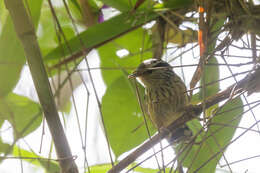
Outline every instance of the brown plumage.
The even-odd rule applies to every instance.
[[[157,59],[150,59],[141,63],[138,67],[133,73],[134,74],[129,75],[129,78],[139,78],[143,84],[145,88],[145,90],[147,113],[155,127],[158,129],[164,128],[177,119],[181,114],[177,112],[186,105],[188,104],[188,96],[186,91],[186,87],[180,77],[173,72],[171,66],[167,62]],[[183,133],[187,129],[186,125],[183,129]]]

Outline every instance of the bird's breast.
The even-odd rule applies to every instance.
[[[158,128],[165,127],[178,118],[178,116],[177,111],[187,103],[187,97],[184,91],[185,89],[185,85],[183,89],[178,88],[177,89],[178,85],[164,85],[162,86],[160,85],[155,86],[146,88],[146,97],[147,107],[148,113],[154,125]]]

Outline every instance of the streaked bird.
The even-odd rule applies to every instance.
[[[186,86],[178,75],[174,73],[171,66],[166,62],[162,60],[158,59],[149,59],[144,61],[143,61],[131,75],[129,75],[129,78],[138,78],[145,87],[145,97],[146,113],[149,117],[155,127],[159,130],[166,127],[177,119],[181,116],[180,110],[186,105],[188,104],[188,96],[186,90]],[[185,124],[182,128],[178,129],[179,133],[178,137],[174,136],[168,137],[168,141],[171,142],[177,138],[181,137],[190,136],[192,134],[189,128]]]

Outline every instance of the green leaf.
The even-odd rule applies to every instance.
[[[194,105],[199,103],[200,101],[201,103],[201,95],[200,97],[201,93],[199,92],[197,93],[193,95],[192,94],[191,102],[190,103]]]
[[[95,165],[90,167],[90,172],[93,173],[106,173],[112,168],[111,164],[102,164],[98,165]]]
[[[6,151],[6,149],[7,151],[9,147],[10,149],[10,145],[5,143],[3,143],[3,142],[0,138],[0,153],[5,153]],[[1,162],[3,160],[1,159],[0,159]]]
[[[153,173],[164,172],[162,170],[149,168],[144,168],[139,166],[134,169],[135,172],[146,173]],[[180,172],[176,170],[175,172],[174,169],[172,170],[169,168],[165,168],[165,173],[170,173],[170,169],[172,173],[173,172],[178,173]]]
[[[81,1],[81,2],[78,0],[68,0],[68,2],[69,8],[71,13],[74,18],[74,20],[80,23],[84,22],[83,21],[83,14],[86,9],[82,7],[82,4],[85,4],[83,3],[88,2],[88,7],[96,21],[101,11],[97,4],[95,0]],[[101,2],[98,3],[101,4]]]
[[[120,11],[124,12],[132,10],[135,6],[136,2],[141,1],[139,0],[130,0],[132,1],[126,0],[116,0],[118,1],[112,0],[101,0],[103,3],[114,8],[118,9]],[[152,8],[152,2],[149,0],[144,1],[143,3],[138,9],[144,8],[148,9],[146,8]]]
[[[196,141],[196,142],[202,139],[203,134],[204,136],[204,131],[201,131],[202,127],[201,123],[198,121],[200,120],[194,119],[186,123],[190,130],[192,131],[193,135],[195,135],[199,133],[201,134],[197,136]]]
[[[157,14],[153,12],[144,12],[143,14],[137,13],[134,15],[129,15],[129,13],[123,13],[104,22],[93,26],[89,28],[85,31],[74,37],[68,41],[68,45],[63,44],[54,49],[45,56],[45,62],[50,63],[50,62],[55,63],[60,59],[65,57],[63,56],[68,56],[77,53],[82,52],[82,46],[86,49],[90,49],[98,47],[103,44],[116,38],[120,35],[124,34],[149,21],[157,17]],[[80,40],[80,38],[83,42],[83,45]],[[70,52],[68,47],[70,47]]]
[[[62,36],[58,34],[57,36],[57,32],[53,20],[49,19],[52,18],[52,14],[48,6],[44,6],[41,17],[40,22],[41,26],[42,26],[39,31],[38,38],[39,43],[43,57],[60,44],[58,37],[59,35],[61,43],[64,43],[64,40]],[[54,8],[57,12],[57,16],[63,32],[67,40],[68,40],[75,37],[74,27],[71,23],[71,19],[66,16],[65,14],[67,13],[65,8],[66,7],[63,6],[59,7]],[[63,56],[62,51],[60,56]]]
[[[5,81],[0,83],[0,97],[2,97],[6,95],[13,90],[14,87],[18,81],[18,80],[20,76],[20,72],[25,62],[25,59],[23,49],[19,41],[16,36],[16,34],[14,30],[10,16],[8,16],[0,37],[0,53],[1,51],[0,58],[0,81]]]
[[[194,1],[192,0],[165,0],[162,2],[164,2],[163,4],[165,8],[177,9],[178,8],[186,8],[192,5],[193,5]]]
[[[70,10],[74,17],[79,20],[79,19],[83,18],[81,16],[81,8],[77,0],[68,0],[68,4],[70,8]]]
[[[121,76],[110,85],[108,86],[105,94],[102,99],[102,110],[105,124],[109,140],[112,148],[117,158],[121,154],[135,147],[140,144],[149,137],[146,130],[144,125],[139,128],[134,132],[132,131],[137,128],[143,121],[142,113],[135,94],[135,89],[131,85],[128,80],[125,76]],[[143,94],[145,89],[141,88],[138,90]]]
[[[0,0],[0,31],[1,33],[2,25],[3,25],[6,18],[8,14],[7,8],[6,10],[4,3],[4,0]]]
[[[24,157],[22,159],[34,165],[38,166],[42,166],[46,171],[46,172],[51,173],[59,173],[60,171],[60,169],[58,163],[53,161],[54,160],[49,160],[37,155],[37,154],[34,153],[20,148],[18,146],[14,146],[13,151],[13,155],[17,157]]]
[[[41,11],[43,0],[36,0],[38,1],[32,0],[28,0],[28,5],[30,12],[31,17],[35,27],[36,28],[38,27],[39,19],[40,19]]]
[[[42,114],[40,106],[26,97],[21,96],[11,93],[7,96],[7,97],[0,99],[0,119],[8,120],[12,125],[14,129],[15,136],[20,138],[27,135],[33,131],[40,126],[42,119]]]
[[[13,24],[9,15],[7,17],[0,36],[0,81],[6,81],[0,83],[0,97],[2,97],[6,95],[10,92],[12,91],[18,80],[20,76],[20,72],[25,62],[25,57],[23,49],[18,39],[14,30]],[[35,24],[37,26],[41,9],[42,0],[37,1],[31,0],[29,0],[28,3],[31,8],[30,9],[33,21]]]
[[[114,70],[110,70],[102,69],[102,74],[104,81],[108,87],[115,79],[116,79],[120,77],[122,75],[121,68],[124,69],[124,67],[133,67],[133,69],[125,69],[126,72],[131,72],[139,65],[141,61],[152,57],[152,52],[150,51],[152,46],[150,41],[150,37],[147,32],[144,29],[140,28],[136,30],[129,33],[128,34],[121,37],[112,42],[106,44],[98,49],[101,61],[101,67],[108,68],[115,68]],[[129,52],[129,54],[123,57],[119,57],[116,52],[120,50],[125,50]]]
[[[98,165],[95,165],[90,167],[90,169],[91,173],[106,173],[112,168],[111,164],[102,164]],[[135,172],[146,173],[157,173],[161,171],[159,169],[145,168],[138,166],[134,169]],[[169,173],[170,169],[168,168],[166,168],[165,171],[167,173]],[[132,163],[130,167],[137,165],[134,163],[133,165]],[[175,173],[178,173],[178,171],[175,171]]]
[[[203,90],[202,88],[200,91],[200,100],[203,100],[203,97],[202,92],[206,92],[205,93],[204,98],[209,98],[207,97],[212,96],[216,94],[219,90],[219,82],[217,82],[219,79],[219,68],[217,59],[215,57],[211,57],[209,61],[208,60],[208,64],[217,64],[215,65],[205,65],[204,68],[204,73],[203,78],[201,81],[201,86],[204,86],[202,81],[204,80],[205,84],[210,84],[205,86],[204,91]],[[206,110],[206,117],[210,116],[213,110],[218,107],[218,104],[212,106]],[[214,83],[212,85],[212,82],[216,82]]]
[[[0,128],[4,122],[4,121],[5,120],[0,118]]]
[[[38,33],[38,41],[41,51],[43,55],[43,56],[58,45],[56,37],[56,33],[54,25],[52,20],[49,19],[53,17],[52,16],[51,12],[48,6],[48,9],[44,8],[43,8],[41,13],[42,13],[40,20],[40,23],[41,27]]]
[[[197,171],[199,173],[211,172],[215,172],[216,167],[218,162],[222,155],[221,151],[213,160],[209,160],[213,155],[217,153],[222,149],[226,149],[227,143],[228,145],[237,129],[233,127],[237,127],[242,117],[243,109],[243,104],[241,98],[238,97],[224,105],[220,110],[213,118],[205,134],[202,138],[207,140],[201,140],[202,144],[197,145],[193,145],[191,149],[188,154],[185,151],[181,157],[182,158],[185,156],[183,165],[189,168],[189,172],[193,172]],[[196,170],[205,163],[206,163],[200,170]],[[225,126],[226,124],[231,126]]]
[[[215,57],[211,57],[209,61],[208,60],[208,64],[217,64],[215,65],[205,65],[204,68],[204,73],[203,77],[205,82],[205,84],[210,84],[206,86],[205,87],[205,98],[206,98],[215,94],[219,91],[219,82],[217,82],[219,79],[219,71],[218,62],[216,58]],[[202,91],[200,91],[200,98],[202,101]],[[201,86],[203,86],[202,80],[201,82]],[[214,82],[216,83],[211,84],[209,83]]]
[[[101,0],[103,3],[107,5],[117,9],[121,11],[129,11],[129,8],[130,10],[133,6],[132,2],[134,1],[122,0],[114,1],[116,0]]]
[[[201,100],[202,101],[210,96],[215,95],[219,90],[219,81],[218,83],[219,77],[219,68],[217,59],[213,56],[212,55],[207,63],[208,64],[213,64],[211,65],[206,65],[204,66],[202,78],[200,82],[201,86],[203,86],[205,87],[199,90]],[[208,38],[213,40],[208,46],[208,54],[209,54],[213,53],[216,43],[216,39],[218,35],[220,32],[220,28],[223,27],[224,22],[223,18],[222,20],[218,20],[216,23],[215,22],[211,31],[212,32],[211,37],[212,38]],[[211,115],[212,111],[218,107],[218,104],[215,104],[206,110],[205,115],[207,117]],[[208,86],[204,86],[205,85],[203,84],[207,85]],[[204,92],[204,96],[203,94]]]
[[[102,100],[102,110],[107,128],[110,143],[114,152],[117,156],[135,147],[148,138],[147,132],[144,125],[135,132],[132,132],[135,128],[139,126],[143,121],[142,113],[136,96],[135,95],[135,87],[133,87],[127,78],[127,76],[131,69],[125,69],[125,67],[134,67],[133,69],[143,60],[152,57],[152,52],[148,51],[151,46],[151,42],[149,42],[149,35],[144,29],[140,28],[131,32],[99,48],[98,51],[101,59],[102,73],[103,79],[107,86],[107,90]],[[123,57],[117,54],[117,50],[127,50],[129,54]],[[141,99],[143,100],[144,88],[140,86]],[[105,70],[104,67],[113,68],[115,70]],[[119,107],[113,105],[123,105]],[[121,122],[128,122],[126,124]],[[116,130],[120,128],[120,131]]]

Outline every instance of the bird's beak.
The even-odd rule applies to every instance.
[[[134,71],[132,74],[128,75],[129,80],[130,79],[135,78],[139,76],[137,72],[138,71]]]

